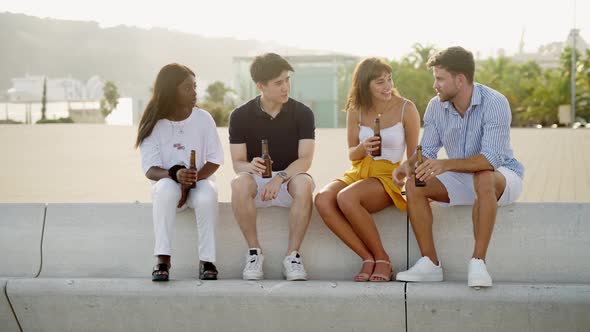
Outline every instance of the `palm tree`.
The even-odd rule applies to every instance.
[[[42,105],[41,110],[41,119],[42,121],[46,120],[46,104],[47,100],[46,96],[47,92],[47,79],[45,76],[43,83],[42,102],[41,100]]]
[[[411,64],[416,68],[426,68],[426,64],[431,56],[436,52],[435,46],[431,44],[422,45],[421,43],[416,43],[412,46],[413,52],[407,57]]]

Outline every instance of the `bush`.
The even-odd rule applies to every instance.
[[[229,105],[225,105],[221,103],[207,101],[199,105],[199,107],[205,110],[211,114],[215,122],[218,127],[224,127],[228,125],[229,115],[233,109],[233,106]]]
[[[69,117],[66,118],[50,119],[39,120],[35,123],[38,124],[43,124],[62,123],[74,123],[74,121]]]
[[[9,119],[4,119],[6,120],[0,120],[0,124],[22,124],[23,122],[13,120]]]

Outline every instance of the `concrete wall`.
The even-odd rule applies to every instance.
[[[489,252],[488,265],[494,280],[494,287],[477,291],[466,287],[466,265],[473,245],[470,209],[465,207],[447,208],[434,207],[434,231],[447,282],[440,283],[355,283],[349,280],[360,268],[360,260],[327,229],[315,211],[301,251],[312,282],[287,282],[281,280],[280,265],[287,246],[287,210],[278,208],[259,210],[259,234],[266,257],[265,275],[269,280],[258,282],[240,280],[246,246],[228,203],[222,203],[218,239],[218,266],[223,280],[205,282],[197,280],[197,231],[192,210],[178,214],[173,257],[172,281],[168,283],[151,283],[150,274],[154,261],[151,204],[133,204],[50,204],[0,205],[0,249],[7,254],[0,256],[0,331],[25,331],[120,331],[139,330],[273,331],[277,330],[404,331],[590,331],[590,261],[582,256],[590,250],[590,204],[545,203],[541,204],[523,203],[500,209]],[[390,207],[374,216],[383,240],[397,270],[406,270],[406,261],[413,263],[420,255],[404,214]]]
[[[408,320],[407,325],[408,331],[476,331],[480,332],[548,331],[590,331],[590,284],[559,284],[497,283],[491,288],[476,290],[470,289],[462,282],[446,282],[444,283],[408,283],[406,292]]]
[[[387,283],[377,287],[364,283],[315,281],[305,282],[267,281],[261,282],[237,281],[198,282],[186,280],[157,285],[145,279],[47,279],[14,281],[11,296],[25,331],[216,331],[365,331],[368,323],[371,331],[401,331],[405,330],[403,292],[404,285],[400,283]]]
[[[10,303],[6,294],[6,287],[8,280],[7,278],[0,278],[0,291],[1,289],[0,298],[0,330],[8,332],[16,332],[20,331],[19,328],[18,323],[14,314]]]
[[[590,204],[580,203],[520,203],[499,209],[486,260],[488,269],[495,281],[531,282],[552,283],[556,282],[575,283],[590,283],[590,259],[584,259],[579,254],[583,252],[590,252]],[[437,251],[444,268],[445,280],[466,280],[468,262],[472,255],[474,242],[470,206],[447,208],[436,206],[433,211],[434,217],[433,229]],[[410,226],[409,249],[410,265],[420,258],[420,253]]]
[[[7,282],[13,278],[34,278],[40,270],[41,262],[41,240],[44,220],[45,204],[0,204],[0,257],[0,331],[19,331],[18,323],[6,295]]]
[[[45,209],[45,204],[0,204],[0,253],[0,277],[35,277],[39,271],[41,264],[41,239],[43,228]]]
[[[150,276],[151,268],[155,263],[153,255],[153,230],[150,204],[50,204],[47,211],[46,228],[43,246],[44,262],[40,277],[129,277],[146,278]],[[361,262],[323,223],[315,211],[301,250],[306,268],[311,279],[350,280],[360,267]],[[265,254],[265,276],[271,279],[282,279],[281,264],[287,249],[288,237],[287,209],[271,208],[261,211],[258,221],[259,238]],[[222,279],[240,279],[247,251],[247,246],[235,220],[229,203],[220,203],[221,218],[218,227],[218,267]],[[185,210],[177,215],[176,233],[173,248],[171,276],[176,279],[196,278],[198,259],[196,221],[192,210]],[[406,216],[390,207],[374,216],[395,266],[406,267]]]

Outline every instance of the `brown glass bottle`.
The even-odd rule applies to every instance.
[[[196,182],[191,185],[187,185],[183,184],[181,186],[181,197],[177,206],[177,208],[181,208],[186,202],[188,198],[190,191],[192,188],[196,188]],[[196,165],[196,152],[195,150],[191,150],[190,159],[190,169],[197,170]]]
[[[379,138],[378,143],[377,150],[372,151],[371,154],[373,157],[381,156],[382,149],[380,148],[382,147],[380,129],[380,115],[375,119],[374,124],[374,129],[373,127],[374,132],[374,136]]]
[[[416,149],[416,155],[417,159],[416,163],[416,167],[423,163],[422,149],[421,145],[418,145]],[[415,178],[415,186],[418,187],[422,187],[426,186],[426,183],[425,182],[420,180],[416,177]]]
[[[191,150],[190,161],[190,169],[197,170],[196,165],[196,152],[195,150]],[[190,188],[196,188],[196,182],[189,187]]]
[[[264,178],[271,178],[272,176],[272,165],[271,158],[269,152],[269,148],[268,139],[263,138],[262,141],[262,154],[261,158],[265,161],[264,162],[265,169],[261,176]]]

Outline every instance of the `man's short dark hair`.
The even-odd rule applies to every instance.
[[[439,66],[454,75],[461,73],[465,75],[469,83],[473,83],[474,79],[475,64],[473,55],[470,51],[458,46],[450,47],[437,53],[430,57],[427,63],[428,68]]]
[[[250,71],[252,80],[256,83],[262,83],[264,84],[270,80],[275,78],[279,76],[285,70],[293,72],[294,71],[292,67],[284,58],[277,54],[273,53],[266,53],[255,57],[250,67]]]

